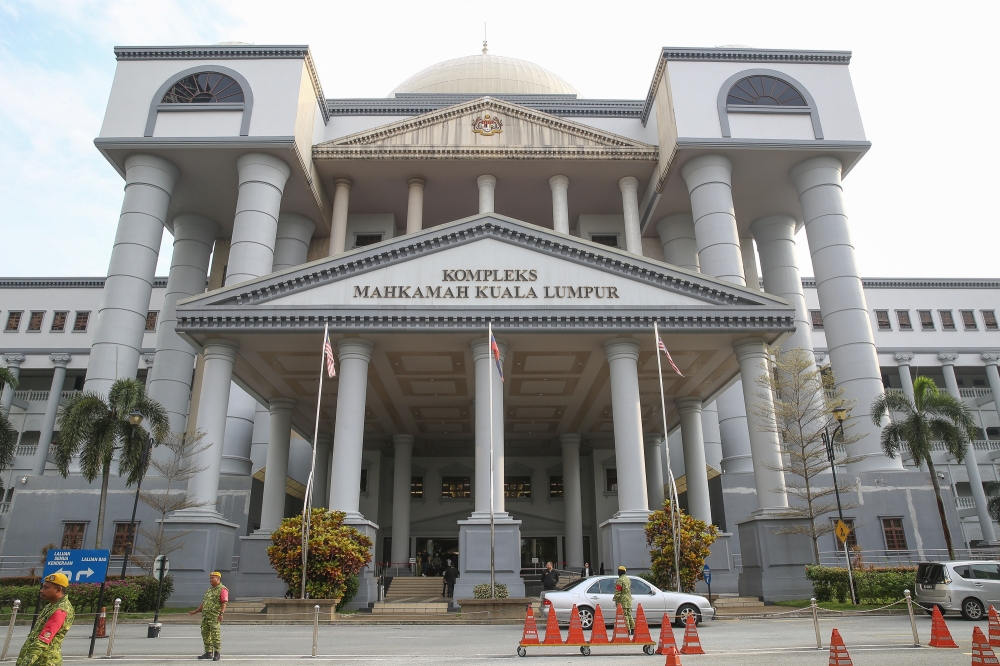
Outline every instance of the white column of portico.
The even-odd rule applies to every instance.
[[[141,357],[146,365],[146,374],[144,382],[144,386],[148,394],[153,373],[155,356],[155,351],[154,354],[143,354]]]
[[[291,424],[295,401],[281,398],[269,401],[270,428],[261,512],[259,533],[270,533],[279,527],[283,518],[288,474],[288,455],[290,444]]]
[[[18,353],[9,353],[3,355],[8,371],[13,375],[15,379],[19,379],[20,368],[25,359],[25,355]],[[15,389],[11,384],[4,383],[2,394],[0,394],[0,410],[5,417],[9,416],[10,410],[13,402]]]
[[[374,346],[370,341],[358,338],[349,338],[338,341],[338,357],[340,368],[337,396],[337,407],[333,450],[329,509],[337,511],[344,511],[352,521],[365,520],[359,511],[365,409],[367,390],[368,367]]]
[[[237,162],[239,178],[239,190],[226,281],[227,286],[266,275],[272,271],[275,244],[280,206],[284,187],[290,174],[290,169],[284,162],[273,156],[253,153],[241,156]]]
[[[584,564],[583,541],[582,489],[580,469],[580,455],[581,435],[573,433],[560,435],[560,442],[562,453],[564,509],[564,524],[566,548],[565,557],[569,569],[581,568]]]
[[[664,492],[663,455],[664,437],[659,434],[646,434],[644,438],[645,460],[648,504],[651,510],[657,510],[663,507],[665,496]]]
[[[681,430],[687,486],[687,502],[689,515],[708,524],[712,524],[712,516],[705,453],[704,434],[702,428],[702,416],[703,402],[697,398],[683,398],[675,401],[681,421]]]
[[[410,541],[410,518],[412,451],[414,440],[413,435],[403,434],[393,435],[393,446],[395,453],[393,493],[391,557],[390,561],[397,564],[408,562]]]
[[[475,401],[475,490],[474,516],[488,516],[490,509],[490,418],[491,405],[489,401],[490,385],[492,381],[493,485],[493,513],[505,515],[504,481],[503,383],[499,377],[487,339],[472,342],[476,386]],[[502,366],[506,357],[506,342],[498,340]]]
[[[1000,371],[998,371],[998,364],[1000,364],[1000,352],[986,352],[981,354],[981,358],[985,364],[985,368],[992,395],[995,407],[1000,413]]]
[[[407,180],[408,188],[408,196],[406,226],[406,233],[410,234],[418,232],[423,228],[422,219],[424,199],[424,191],[426,184],[426,179],[420,176],[412,176]]]
[[[333,437],[329,435],[322,434],[317,437],[316,452],[316,462],[313,492],[313,506],[317,508],[327,508],[329,499],[329,482]]]
[[[657,223],[656,228],[661,241],[665,262],[696,272],[700,271],[698,256],[698,251],[693,218],[688,212],[666,216]]]
[[[721,462],[723,458],[722,445],[719,417],[716,402],[714,401],[704,405],[702,412],[702,427],[705,446],[706,464],[721,471]]]
[[[353,183],[352,179],[346,176],[338,176],[334,181],[334,196],[332,208],[331,229],[328,256],[333,256],[341,254],[345,251],[350,192]]]
[[[796,220],[788,215],[773,215],[756,220],[750,227],[757,244],[765,292],[790,300],[795,306],[795,332],[781,345],[785,351],[798,348],[806,349],[811,355],[813,350],[810,324],[803,291],[801,277],[797,261],[795,238]]]
[[[743,382],[740,379],[716,398],[722,452],[721,471],[726,474],[753,473],[753,465],[751,452],[749,426],[745,409],[745,400]]]
[[[552,195],[553,221],[553,227],[556,232],[566,234],[570,234],[569,225],[568,194],[569,178],[563,175],[557,175],[550,178],[549,182]]]
[[[106,394],[115,380],[121,377],[136,377],[156,265],[171,195],[180,173],[175,165],[159,157],[141,154],[128,157],[125,162],[125,193],[119,222],[93,338],[84,390]]]
[[[73,357],[69,354],[61,353],[53,353],[48,356],[54,367],[54,371],[39,437],[39,441],[33,458],[32,469],[32,474],[36,476],[42,476],[44,472],[55,424],[66,375],[66,367]]]
[[[754,250],[754,241],[753,237],[747,236],[739,238],[742,258],[742,262],[745,279],[748,288],[755,291],[762,291],[761,284],[761,275],[758,267],[756,254]]]
[[[253,434],[258,403],[250,394],[234,383],[231,387],[227,409],[226,426],[223,443],[221,474],[249,476],[252,472],[252,458]]]
[[[844,388],[844,399],[855,402],[850,414],[856,435],[867,435],[854,446],[856,453],[866,455],[865,459],[847,466],[850,472],[903,470],[902,458],[888,458],[880,447],[880,428],[872,423],[870,413],[872,402],[883,393],[881,374],[862,283],[858,270],[843,199],[841,180],[842,164],[835,158],[827,156],[809,159],[793,168],[790,177],[796,188],[802,209],[830,357],[838,387]]]
[[[624,219],[626,248],[628,252],[642,256],[642,244],[638,204],[638,179],[630,176],[620,179],[619,184],[622,196]]]
[[[639,344],[627,339],[613,339],[603,343],[610,368],[610,373],[615,450],[618,484],[619,515],[647,515],[650,509],[648,504],[637,367]]]
[[[984,540],[992,542],[996,540],[996,536],[992,520],[987,509],[987,500],[982,481],[975,450],[970,441],[967,447],[964,463],[969,477],[970,487]],[[938,358],[941,362],[947,391],[953,397],[961,401],[961,395],[954,367],[959,355],[952,353],[939,353]]]
[[[479,214],[495,212],[495,191],[497,180],[493,175],[482,175],[477,178],[477,183],[479,199]]]
[[[700,269],[702,273],[746,287],[742,256],[732,196],[732,162],[726,157],[719,155],[706,155],[690,160],[681,170],[690,195]]]
[[[315,222],[299,214],[283,212],[279,214],[276,232],[275,247],[271,272],[282,270],[306,263],[308,254],[308,250],[315,228]]]
[[[910,353],[895,353],[893,358],[897,361],[899,378],[901,383],[903,393],[912,401],[914,400],[913,380],[910,371],[911,364],[914,358],[914,354]]]
[[[164,300],[157,328],[154,362],[148,383],[148,392],[151,398],[159,402],[166,410],[172,432],[178,433],[186,431],[196,354],[195,350],[175,332],[177,301],[205,291],[210,258],[220,228],[214,221],[198,215],[182,214],[173,219],[173,251]]]

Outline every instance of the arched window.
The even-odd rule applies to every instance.
[[[166,104],[207,103],[241,103],[245,102],[243,89],[238,82],[229,76],[221,73],[205,71],[191,74],[175,82],[166,92],[161,101]]]
[[[752,105],[804,107],[808,106],[800,93],[793,87],[784,81],[774,77],[765,75],[763,76],[749,76],[738,81],[729,89],[726,101],[727,105]]]

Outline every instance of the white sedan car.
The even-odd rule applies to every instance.
[[[600,606],[606,625],[612,626],[615,619],[616,608],[613,598],[617,576],[596,576],[577,581],[560,590],[544,591],[541,596],[542,608],[542,617],[546,619],[550,608],[555,609],[557,620],[562,624],[569,624],[573,604],[577,605],[584,630],[593,626],[595,608]],[[694,614],[697,622],[714,617],[715,611],[707,599],[699,595],[662,591],[646,581],[637,577],[630,576],[633,613],[641,603],[647,622],[651,625],[659,625],[665,612],[679,626],[684,626],[688,615]]]

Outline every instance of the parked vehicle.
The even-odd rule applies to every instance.
[[[983,560],[979,561],[949,561],[920,563],[917,568],[914,600],[930,613],[936,605],[943,615],[950,611],[959,612],[965,619],[975,621],[984,619],[991,604],[1000,607],[1000,560]]]
[[[547,619],[548,612],[553,608],[560,624],[569,624],[573,604],[577,605],[584,630],[593,626],[595,608],[600,606],[606,625],[613,626],[616,610],[613,598],[617,576],[594,576],[570,583],[560,590],[542,592],[541,596],[542,606],[542,617]],[[647,622],[651,625],[659,625],[665,612],[679,626],[684,626],[688,615],[694,615],[698,624],[704,619],[713,619],[715,611],[707,599],[699,595],[662,591],[643,579],[630,576],[634,612],[641,603]]]

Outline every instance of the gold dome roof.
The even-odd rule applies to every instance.
[[[438,63],[415,74],[395,88],[389,96],[394,96],[398,93],[449,94],[567,94],[579,96],[578,91],[561,78],[536,64],[528,61],[488,54],[463,57]]]

